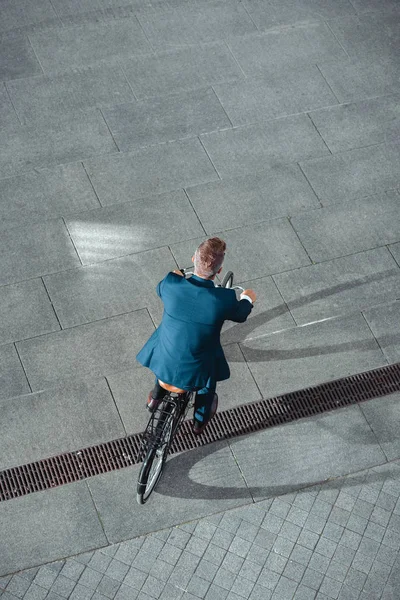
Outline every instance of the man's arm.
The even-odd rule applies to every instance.
[[[253,303],[256,299],[256,295],[254,291],[249,289],[247,289],[242,292],[240,296],[240,300],[236,300],[232,309],[231,314],[228,318],[235,322],[244,322],[247,318],[251,312],[253,308]]]

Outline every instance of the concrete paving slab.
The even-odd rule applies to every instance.
[[[397,0],[351,0],[353,5],[357,12],[364,13],[362,12],[377,11],[389,11],[398,9],[399,7]]]
[[[232,127],[231,123],[214,92],[211,88],[194,91],[136,102],[129,103],[103,109],[104,117],[120,150],[125,152],[139,148],[172,141],[188,137],[194,137],[198,134]]]
[[[209,183],[187,188],[186,191],[204,227],[208,234],[247,225],[276,217],[288,216],[303,210],[320,207],[318,200],[298,165],[286,165],[280,164],[264,170],[240,177]]]
[[[147,195],[166,192],[183,187],[217,180],[218,176],[205,151],[198,139],[190,139],[143,149],[127,154],[84,162],[85,166],[103,206],[125,202],[139,198]]]
[[[377,438],[382,449],[386,456],[388,461],[396,459],[400,457],[400,442],[398,434],[398,426],[400,415],[400,393],[395,393],[390,395],[360,403],[360,408],[371,428]]]
[[[51,1],[58,15],[62,16],[71,15],[71,16],[84,13],[109,9],[114,9],[123,6],[120,0],[57,0]],[[151,0],[130,0],[129,4],[133,10],[146,9],[150,9],[152,5]]]
[[[153,389],[155,378],[150,370],[139,366],[140,367],[134,368],[108,375],[107,379],[120,415],[126,431],[128,435],[141,432],[145,430],[150,414],[146,409],[146,402],[149,392]]]
[[[95,112],[88,114],[74,115],[57,122],[51,122],[36,126],[32,125],[14,128],[10,127],[0,130],[0,178],[15,176],[32,171],[36,168],[46,167],[57,164],[74,162],[94,155],[109,154],[117,152],[115,143],[103,118],[100,113]]]
[[[37,2],[33,3],[28,0],[4,0],[2,3],[2,17],[0,27],[0,31],[5,31],[41,22],[50,17],[57,17],[50,0],[38,0]]]
[[[224,347],[224,352],[229,364],[231,372],[231,376],[229,380],[219,382],[217,390],[219,398],[219,403],[218,410],[223,411],[230,409],[243,404],[256,401],[261,398],[261,394],[248,367],[238,344],[232,343]]]
[[[384,463],[386,458],[367,422],[358,407],[349,407],[343,409],[270,429],[229,442],[229,444],[249,487],[249,491],[256,500],[290,492],[328,479]],[[266,461],[254,461],[254,456],[266,456]],[[299,510],[301,514],[308,516],[305,511]]]
[[[302,65],[296,68],[290,67],[278,71],[271,69],[261,78],[243,80],[215,85],[214,89],[229,118],[234,126],[238,126],[280,117],[337,104],[336,99],[316,65]]]
[[[103,376],[135,366],[135,358],[136,354],[154,330],[152,322],[146,310],[138,311],[58,332],[17,343],[18,350],[33,391],[37,391],[56,383],[88,376]]]
[[[245,0],[245,6],[256,25],[258,29],[266,30],[278,25],[289,25],[311,23],[342,16],[350,15],[354,15],[355,11],[350,1],[346,0],[340,0],[334,3],[324,0],[302,0],[298,1],[294,0],[273,0],[266,3],[261,0],[249,1],[251,0]]]
[[[91,478],[88,483],[95,504],[108,539],[112,542],[120,541],[146,533],[204,516],[208,514],[243,504],[249,501],[250,495],[227,443],[223,442],[171,457],[166,464],[165,470],[156,490],[147,504],[140,507],[136,502],[136,484],[140,465]]]
[[[170,271],[177,267],[168,248],[164,247],[159,249],[132,255],[100,264],[67,271],[44,278],[46,287],[57,315],[63,328],[73,327],[80,324],[98,320],[146,307],[153,302],[156,285]]]
[[[400,335],[398,332],[398,326],[400,314],[400,301],[385,304],[365,310],[364,313],[366,319],[383,352],[389,363],[400,362]]]
[[[272,277],[289,308],[297,324],[301,325],[322,319],[362,309],[395,299],[400,297],[400,269],[386,248],[379,248],[364,252],[276,275]]]
[[[73,66],[84,66],[117,56],[131,55],[138,53],[151,53],[152,49],[136,18],[111,21],[104,23],[89,23],[77,26],[64,27],[46,32],[31,33],[30,38],[33,47],[44,70],[46,71],[66,69]]]
[[[212,43],[204,45],[196,45],[174,51],[159,53],[155,55],[130,57],[123,60],[123,69],[136,96],[139,100],[153,96],[159,96],[163,94],[205,87],[221,81],[230,81],[243,78],[243,73],[225,44],[219,43]]]
[[[7,90],[3,82],[0,86],[0,128],[7,126],[15,126],[19,125],[19,121],[16,113],[8,95]]]
[[[326,207],[313,211],[307,212],[307,216],[297,215],[292,218],[292,224],[312,260],[318,262],[389,244],[399,240],[400,236],[399,219],[400,215],[399,194],[393,191],[355,201],[351,203],[347,202]]]
[[[338,40],[350,57],[357,58],[362,58],[371,55],[385,58],[398,57],[398,47],[400,32],[400,13],[383,11],[379,13],[368,13],[346,18],[333,19],[329,21],[329,26]]]
[[[251,125],[214,133],[203,134],[200,138],[219,174],[222,179],[243,175],[275,166],[280,163],[288,163],[324,155],[330,153],[328,149],[309,118],[305,115],[296,115],[259,124]]]
[[[224,325],[222,331],[221,340],[224,345],[233,342],[243,342],[248,339],[290,328],[295,326],[296,324],[287,306],[277,288],[271,276],[243,282],[241,282],[241,287],[254,289],[257,294],[257,300],[252,310],[251,314],[245,323],[235,323],[227,321]]]
[[[25,227],[17,228],[2,232],[0,239],[0,285],[14,283],[38,276],[71,268],[80,264],[79,259],[64,224],[63,220],[52,220]]]
[[[390,137],[394,127],[400,126],[400,95],[393,95],[339,106],[310,112],[310,117],[328,146],[334,154],[354,148],[386,142]]]
[[[14,344],[0,345],[0,399],[7,398],[21,394],[29,393],[31,391],[19,357]]]
[[[202,234],[203,230],[183,190],[145,198],[128,203],[121,204],[78,214],[66,220],[67,226],[83,264],[90,264],[167,245],[178,239],[189,239]]]
[[[351,150],[341,154],[302,162],[300,165],[318,198],[324,205],[348,201],[379,193],[399,187],[399,175],[398,166],[400,158],[400,144],[396,142],[382,144]]]
[[[250,369],[264,397],[271,397],[378,367],[387,363],[386,359],[365,320],[361,314],[358,313],[337,318],[329,319],[305,326],[295,328],[258,338],[247,340],[241,347]]]
[[[397,58],[383,58],[373,55],[367,58],[353,59],[344,59],[328,62],[319,62],[318,66],[334,93],[341,102],[349,102],[400,92],[400,66]]]
[[[0,469],[5,469],[28,463],[66,452],[116,439],[126,434],[106,381],[103,379],[94,383],[81,382],[72,386],[65,386],[23,396],[3,400],[0,405],[3,417],[0,424]]]
[[[27,38],[21,35],[16,34],[0,35],[0,53],[2,57],[2,61],[0,67],[0,80],[4,81],[24,77],[42,74],[43,71]]]
[[[0,180],[0,230],[7,230],[13,227],[27,226],[57,217],[98,207],[99,203],[88,178],[80,163],[73,163],[37,170],[29,174]]]
[[[43,492],[39,492],[9,501],[0,503],[0,523],[3,534],[0,541],[0,575],[16,572],[23,568],[33,567],[55,559],[86,551],[107,544],[107,540],[104,534],[89,492],[85,482],[79,482]]]
[[[318,62],[343,59],[347,57],[343,50],[326,24],[317,23],[310,25],[284,28],[268,31],[263,34],[256,34],[229,39],[228,44],[237,60],[247,76],[262,76],[272,70],[276,73],[286,66],[290,65],[311,64]]]
[[[287,219],[276,219],[259,224],[223,232],[222,236],[227,245],[227,253],[225,268],[233,271],[237,283],[266,276],[270,274],[303,266],[310,263],[309,259]],[[197,238],[184,242],[171,245],[171,250],[181,268],[190,266],[193,253],[204,238]],[[259,261],[262,255],[263,260]]]
[[[59,330],[60,326],[49,299],[41,279],[33,279],[25,282],[0,287],[0,344],[12,342]]]
[[[95,67],[88,67],[57,75],[26,78],[8,82],[7,87],[14,106],[20,118],[23,123],[35,123],[60,118],[73,111],[132,101],[135,100],[133,93],[121,69],[114,65],[102,65]]]
[[[152,46],[157,50],[165,50],[182,47],[182,46],[221,40],[236,35],[242,35],[256,31],[256,27],[246,11],[239,3],[231,3],[228,11],[224,3],[217,2],[208,4],[204,3],[200,5],[188,4],[167,12],[158,12],[154,14],[138,14],[138,19]]]

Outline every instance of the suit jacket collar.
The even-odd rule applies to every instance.
[[[190,281],[194,284],[203,287],[214,287],[214,282],[211,280],[204,279],[193,274],[189,279],[188,281]]]

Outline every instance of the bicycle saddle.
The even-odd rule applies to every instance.
[[[186,390],[181,389],[172,385],[168,384],[165,383],[160,380],[158,380],[159,385],[164,389],[170,392],[180,394],[186,393]]]

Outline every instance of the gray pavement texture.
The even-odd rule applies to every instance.
[[[135,354],[163,316],[154,286],[170,269],[190,266],[194,248],[206,237],[217,233],[227,240],[226,268],[234,270],[236,281],[256,290],[259,299],[247,323],[224,325],[222,339],[233,377],[218,388],[223,409],[400,361],[400,4],[395,0],[0,0],[0,469],[142,431],[147,420],[143,404],[153,376],[135,363]],[[0,504],[0,595],[2,600],[78,598],[192,598],[201,593],[208,598],[400,599],[398,540],[398,464],[400,458],[398,394],[358,407],[174,457],[152,505],[139,511],[134,499],[134,468]],[[214,530],[221,541],[228,532],[235,551],[197,533]],[[345,479],[315,489],[314,483],[353,473],[369,484]],[[290,509],[307,513],[305,522],[287,519]],[[276,517],[281,526],[274,532],[263,525]],[[90,557],[57,561],[87,551],[96,552]],[[330,509],[318,514],[321,493]],[[256,540],[273,539],[272,547],[264,548]],[[351,499],[365,507],[356,514]],[[256,503],[235,514],[238,505]],[[183,548],[170,540],[186,538]],[[232,531],[220,525],[233,519]]]
[[[371,599],[396,600],[400,593],[400,461],[395,461],[381,467],[376,467],[301,490],[218,513],[159,530],[146,536],[137,537],[0,578],[0,593],[3,600],[26,599],[115,600],[193,600],[200,597],[209,600],[364,600]]]

